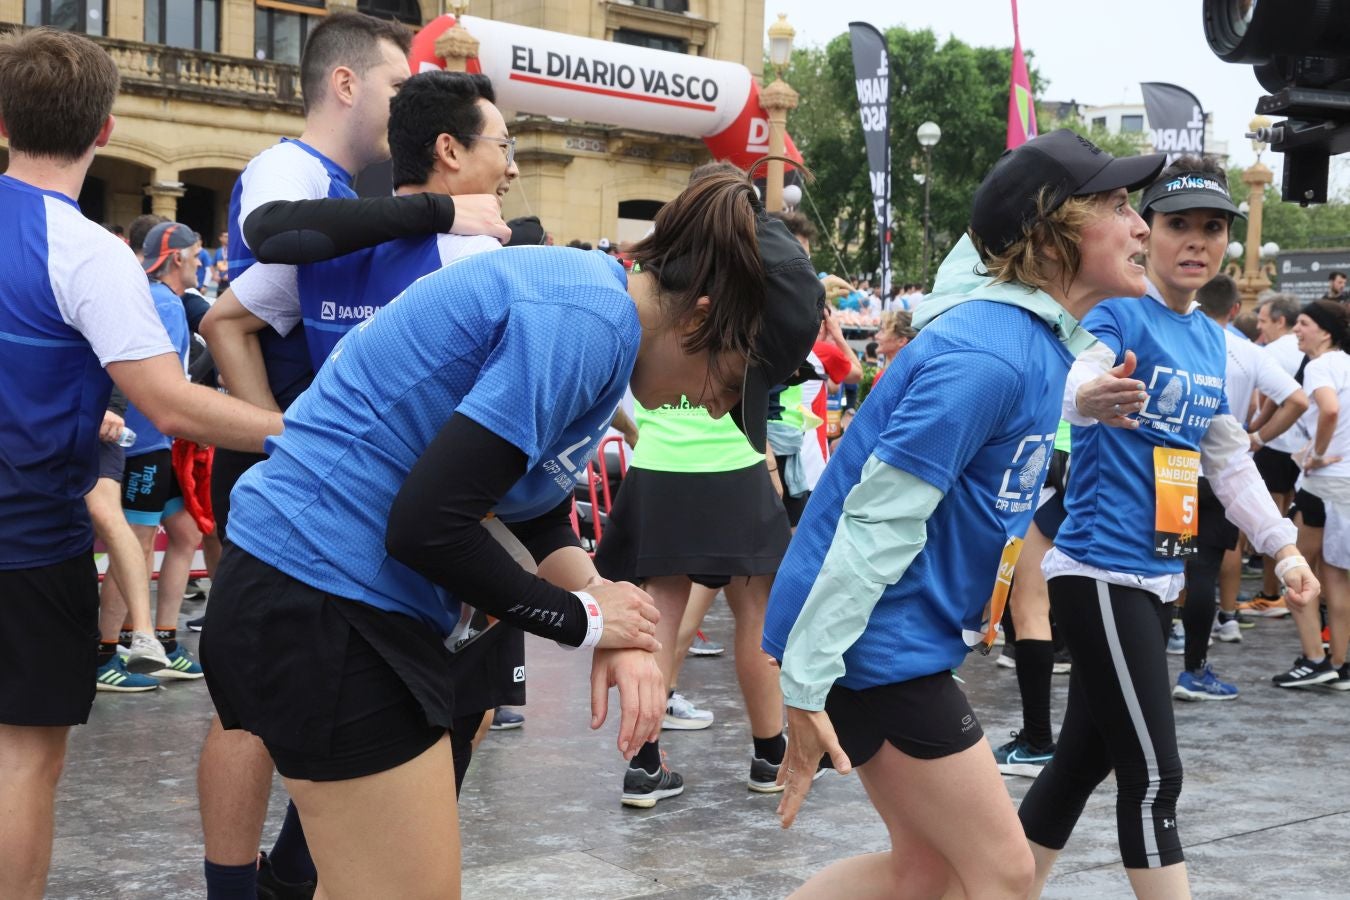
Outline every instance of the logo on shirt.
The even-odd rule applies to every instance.
[[[320,314],[321,320],[330,321],[336,320],[336,310],[335,303],[331,301],[322,301]]]
[[[1021,439],[1012,460],[1004,471],[995,506],[999,511],[1018,513],[1032,509],[1044,479],[1044,474],[1053,444],[1055,433],[1028,435]]]
[[[1155,366],[1147,388],[1149,398],[1138,415],[1156,430],[1177,434],[1184,425],[1206,426],[1218,408],[1223,385],[1223,377],[1188,372],[1166,366]],[[1213,388],[1217,391],[1212,395],[1196,392],[1196,388]],[[1188,415],[1192,407],[1199,407],[1195,413]]]

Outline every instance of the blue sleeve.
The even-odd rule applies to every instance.
[[[587,310],[567,303],[519,303],[512,305],[500,339],[490,353],[473,386],[456,410],[514,445],[528,456],[526,469],[531,470],[570,424],[592,411],[600,398],[628,379],[633,355],[612,323]]]
[[[1018,404],[1022,393],[1022,376],[1009,362],[986,352],[954,349],[919,364],[880,437],[873,454],[884,463],[916,476],[945,494],[984,444],[1001,428],[1009,412]]]
[[[1109,300],[1095,306],[1082,321],[1082,327],[1113,351],[1115,364],[1119,364],[1125,349],[1126,338],[1125,325],[1120,319],[1116,305]],[[1140,301],[1130,300],[1135,303]]]

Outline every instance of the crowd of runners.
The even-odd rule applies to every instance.
[[[751,734],[746,783],[789,828],[820,774],[857,772],[891,839],[891,850],[836,862],[805,883],[797,896],[1038,897],[1089,796],[1114,773],[1121,860],[1139,897],[1189,897],[1177,809],[1183,779],[1172,701],[1236,700],[1238,689],[1207,661],[1212,640],[1238,642],[1259,617],[1295,617],[1298,657],[1271,687],[1350,690],[1350,416],[1350,320],[1340,299],[1260,298],[1254,342],[1234,325],[1242,305],[1220,266],[1236,216],[1222,169],[1206,158],[1113,157],[1068,130],[1046,134],[1001,157],[972,198],[969,230],[943,262],[931,291],[903,284],[888,294],[813,270],[808,219],[765,212],[748,174],[724,162],[700,166],[639,242],[619,248],[551,247],[539,222],[503,222],[500,204],[518,175],[514,141],[485,75],[410,71],[403,27],[356,13],[334,13],[309,32],[301,67],[306,127],[253,158],[235,185],[214,302],[201,296],[202,238],[183,224],[144,215],[120,238],[82,216],[75,200],[94,156],[110,137],[119,75],[107,53],[81,36],[40,28],[0,39],[0,112],[11,160],[0,182],[0,232],[10,273],[0,285],[0,539],[0,630],[12,660],[0,697],[0,897],[42,897],[51,855],[56,792],[70,726],[86,722],[96,693],[149,692],[167,680],[205,680],[217,714],[201,749],[197,786],[208,897],[456,897],[461,879],[456,795],[496,710],[525,703],[525,632],[591,652],[591,728],[617,715],[621,804],[645,809],[683,793],[684,778],[659,748],[661,729],[706,729],[714,716],[677,690],[682,660],[711,648],[698,627],[719,593],[734,613],[733,655]],[[1023,728],[993,747],[953,675],[965,657],[997,646],[1021,688]],[[611,426],[632,445],[631,459],[592,555],[574,527],[575,488]],[[176,639],[180,608],[199,546],[212,581],[198,661]],[[274,770],[292,799],[276,842],[260,853]],[[353,176],[391,159],[392,195],[358,199]],[[1052,673],[1070,674],[1057,736],[1050,701]],[[1036,778],[1017,809],[999,774]],[[1246,565],[1265,567],[1261,593],[1238,595]],[[843,331],[863,323],[876,338],[860,355]],[[90,547],[97,532],[110,561],[101,586]],[[1185,657],[1173,683],[1166,654]]]

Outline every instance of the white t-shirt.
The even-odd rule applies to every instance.
[[[1308,363],[1304,375],[1304,388],[1311,401],[1308,411],[1301,417],[1298,425],[1289,432],[1300,432],[1297,441],[1300,449],[1315,439],[1319,415],[1317,390],[1328,387],[1337,397],[1340,413],[1331,441],[1323,455],[1329,457],[1342,457],[1341,461],[1316,470],[1317,476],[1334,477],[1350,477],[1350,355],[1340,350],[1326,352]]]
[[[1293,377],[1302,363],[1304,355],[1298,348],[1296,336],[1289,333],[1266,345],[1265,349],[1285,372]],[[1306,440],[1302,440],[1294,432],[1298,429],[1293,428],[1267,444],[1271,448],[1282,452],[1291,453],[1301,449],[1306,444]]]
[[[1253,393],[1257,390],[1277,404],[1282,403],[1300,387],[1291,374],[1287,373],[1266,349],[1225,330],[1227,349],[1227,362],[1225,386],[1230,410],[1239,421],[1246,423]]]

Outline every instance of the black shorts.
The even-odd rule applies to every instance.
[[[1293,518],[1295,512],[1302,513],[1303,524],[1315,528],[1322,528],[1326,526],[1327,517],[1325,503],[1320,497],[1300,489],[1296,494],[1294,503],[1289,512],[1289,518]]]
[[[805,491],[799,496],[790,496],[785,492],[781,499],[788,517],[789,525],[794,528],[798,525],[805,508],[806,504],[810,497],[811,491]],[[776,455],[775,459],[780,479],[782,479],[789,457]]]
[[[1253,460],[1268,490],[1273,493],[1286,493],[1293,492],[1300,473],[1298,466],[1292,459],[1291,454],[1268,447],[1262,447],[1255,452]]]
[[[172,466],[171,450],[163,449],[127,458],[122,481],[122,505],[128,521],[134,525],[157,526],[163,519],[184,508],[182,493]]]
[[[1054,450],[1044,486],[1055,491],[1052,497],[1036,509],[1033,520],[1037,528],[1046,538],[1053,541],[1067,516],[1064,499],[1066,493],[1070,454],[1061,450]]]
[[[98,478],[106,478],[121,483],[124,476],[125,462],[125,449],[115,442],[100,442],[98,461]]]
[[[772,485],[766,465],[758,464],[732,471],[711,473],[670,473],[630,467],[617,496],[594,560],[599,573],[610,580],[637,582],[650,577],[682,575],[714,589],[725,585],[733,578],[776,573],[791,536],[786,511]]]
[[[223,542],[227,537],[226,528],[230,510],[230,495],[237,481],[252,466],[266,459],[266,455],[240,452],[217,447],[215,451],[212,464],[210,492],[213,513],[217,527],[217,533]]]
[[[1223,548],[1224,551],[1237,548],[1240,537],[1240,529],[1227,519],[1224,507],[1213,491],[1208,478],[1200,477],[1198,485],[1198,512],[1199,518],[1197,536],[1198,543],[1203,546]]]
[[[6,675],[0,679],[0,724],[27,726],[65,726],[86,723],[94,700],[96,683],[99,603],[97,569],[91,552],[61,562],[34,568],[0,571],[0,645],[6,649]]]
[[[283,777],[320,781],[345,780],[390,770],[420,755],[452,727],[454,691],[448,675],[452,656],[435,630],[416,619],[331,595],[300,582],[227,542],[214,580],[200,652],[212,699],[224,728],[242,728],[260,736]]]
[[[453,654],[448,676],[455,686],[453,714],[457,718],[476,715],[499,706],[523,706],[526,701],[526,677],[524,632],[499,621],[471,643]]]
[[[963,751],[983,740],[983,731],[967,699],[949,670],[903,682],[858,690],[834,686],[827,697],[825,707],[842,748],[855,767],[870,761],[886,740],[908,756],[920,759],[940,759]]]

